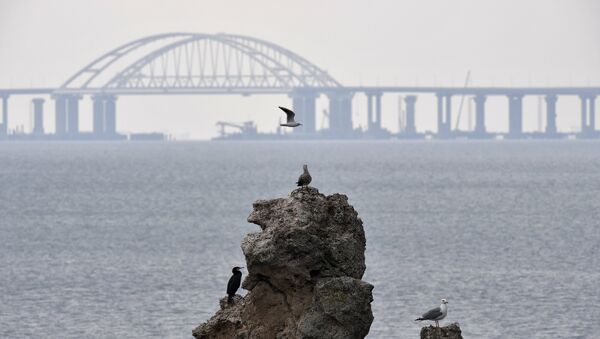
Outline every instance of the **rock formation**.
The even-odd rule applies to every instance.
[[[421,329],[420,336],[421,339],[462,339],[461,330],[457,322],[443,327],[436,328],[438,327],[432,326],[424,327]]]
[[[234,302],[228,304],[225,298],[221,300],[221,309],[209,320],[192,331],[196,339],[220,338],[248,339],[253,338],[301,338],[306,339],[329,338],[363,338],[368,334],[373,318],[370,306],[373,286],[360,280],[365,270],[364,254],[366,241],[362,223],[353,207],[348,204],[346,195],[334,194],[327,197],[311,186],[294,190],[289,197],[255,202],[247,221],[261,226],[261,232],[248,234],[242,242],[242,249],[246,258],[248,274],[241,286],[249,292],[244,297],[236,296]]]

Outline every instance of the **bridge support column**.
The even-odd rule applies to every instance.
[[[332,136],[342,138],[350,136],[352,133],[352,93],[334,93],[329,95],[329,129]]]
[[[7,95],[2,95],[2,124],[0,124],[0,139],[4,139],[8,137],[8,100],[9,96]]]
[[[67,122],[66,118],[67,102],[67,97],[64,95],[58,95],[54,97],[55,103],[55,134],[59,137],[64,137],[67,132]]]
[[[450,94],[438,93],[437,92],[438,110],[438,135],[441,137],[449,137],[451,132],[452,111],[451,100],[452,96]]]
[[[67,134],[71,135],[75,135],[79,133],[79,103],[80,97],[76,95],[68,96],[67,105]]]
[[[42,98],[36,98],[32,100],[34,113],[33,120],[33,135],[40,136],[44,135],[44,126],[43,111],[43,107],[45,100]]]
[[[341,120],[340,116],[341,108],[341,102],[339,96],[335,94],[328,95],[329,103],[329,130],[332,135],[336,136],[339,132],[341,128]]]
[[[316,96],[313,92],[304,96],[305,120],[303,124],[305,128],[305,133],[310,134],[314,134],[316,131]]]
[[[316,131],[316,103],[317,93],[311,92],[296,92],[292,94],[293,102],[293,110],[296,114],[296,120],[302,124],[302,126],[294,129],[294,133],[310,134],[314,134]]]
[[[116,135],[116,97],[112,96],[107,96],[105,99],[105,104],[104,109],[105,107],[104,116],[105,128],[104,132],[108,135]]]
[[[93,132],[96,138],[100,138],[114,136],[116,133],[116,96],[97,95],[97,96],[92,97],[93,103]]]
[[[596,96],[591,96],[589,99],[590,112],[590,116],[589,123],[591,132],[595,132],[596,131],[595,124],[595,114],[596,116],[595,107]]]
[[[368,124],[367,128],[371,131],[377,131],[381,130],[381,114],[382,116],[381,109],[381,99],[382,93],[379,92],[375,93],[366,93],[367,97],[367,102]],[[373,97],[375,97],[375,112],[373,109]]]
[[[105,130],[105,112],[104,114],[105,109],[104,96],[100,95],[96,95],[92,97],[93,105],[93,133],[95,137],[99,137],[104,134]]]
[[[556,108],[557,96],[553,94],[545,95],[546,107],[546,125],[545,134],[552,135],[557,133],[556,118]]]
[[[367,118],[368,122],[367,126],[367,130],[371,131],[373,128],[373,95],[369,93],[367,93]]]
[[[474,97],[476,114],[475,125],[475,132],[474,130],[476,136],[483,136],[487,133],[485,123],[485,105],[487,97],[481,94],[479,94]]]
[[[353,131],[352,110],[352,105],[353,93],[348,93],[343,95],[341,100],[340,107],[340,119],[343,132],[351,135]]]
[[[591,96],[583,95],[580,96],[581,102],[581,133],[586,134],[595,132],[595,104],[596,96]]]
[[[508,97],[509,99],[509,135],[512,137],[520,137],[522,134],[522,101],[523,95],[519,94],[513,94]]]
[[[377,93],[375,97],[376,99],[375,105],[376,107],[376,115],[375,128],[378,130],[382,128],[381,117],[382,116],[381,101],[382,94],[381,93]]]
[[[415,107],[417,96],[413,95],[409,95],[404,98],[406,105],[406,119],[405,134],[411,135],[416,134],[415,113]]]

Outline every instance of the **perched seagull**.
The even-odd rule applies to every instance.
[[[234,267],[232,270],[232,275],[228,282],[227,289],[228,298],[228,302],[232,302],[235,295],[241,284],[241,282],[242,274],[240,270],[244,267]]]
[[[293,111],[288,109],[284,107],[279,106],[280,109],[285,112],[285,113],[287,117],[287,122],[284,124],[280,124],[280,126],[291,127],[297,127],[303,124],[297,122],[294,120],[295,114]]]
[[[441,304],[440,306],[430,310],[423,314],[421,317],[416,319],[416,321],[420,321],[425,320],[435,321],[436,325],[436,327],[440,327],[438,322],[446,317],[448,310],[447,303],[448,303],[446,299],[441,299]]]
[[[303,172],[300,176],[297,182],[297,186],[308,186],[310,183],[312,179],[312,178],[309,172],[306,164],[304,164],[303,167]]]

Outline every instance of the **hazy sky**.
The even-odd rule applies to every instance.
[[[58,86],[79,69],[96,57],[121,44],[151,34],[176,31],[212,33],[221,32],[249,35],[277,43],[301,55],[326,70],[343,84],[386,85],[462,85],[467,71],[471,69],[473,85],[600,85],[600,1],[589,0],[449,1],[290,1],[273,0],[253,1],[66,1],[0,0],[0,88]],[[188,135],[195,138],[207,138],[216,134],[215,122],[219,120],[233,121],[256,120],[262,130],[273,130],[279,118],[276,105],[291,105],[287,96],[254,96],[246,98],[234,96],[172,96],[168,97],[121,97],[118,101],[118,130],[123,131],[165,131],[181,136]],[[435,125],[433,99],[422,96],[417,103],[417,123],[420,129],[433,129]],[[10,97],[11,127],[20,124],[29,125],[29,98]],[[505,103],[499,98],[490,100],[490,122],[495,130],[505,128]],[[388,94],[384,99],[384,124],[392,130],[396,130],[397,96]],[[364,125],[366,109],[363,96],[356,96],[354,103],[355,125]],[[91,129],[91,102],[87,98],[81,104],[83,130]],[[567,130],[576,124],[575,113],[559,117],[558,123]],[[46,130],[53,131],[53,104],[46,103]],[[577,103],[575,97],[559,101],[559,110],[573,110]],[[529,98],[525,107],[537,112],[537,98]],[[525,129],[535,126],[534,115],[526,117]],[[328,104],[322,98],[318,103],[319,111]]]

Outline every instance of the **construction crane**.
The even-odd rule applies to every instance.
[[[321,127],[319,128],[323,129],[325,128],[325,124],[329,119],[329,113],[327,109],[323,109],[322,113]]]
[[[461,99],[458,114],[455,127],[455,128],[453,129],[458,130],[459,124],[461,119],[463,103],[464,103],[465,96],[464,93],[461,97]],[[469,70],[467,73],[464,86],[465,90],[467,88],[469,84],[471,71]]]
[[[220,128],[220,137],[222,138],[226,137],[226,127],[233,128],[239,130],[243,134],[257,134],[257,130],[256,126],[253,121],[247,121],[240,124],[239,123],[235,123],[219,121],[215,124]]]

